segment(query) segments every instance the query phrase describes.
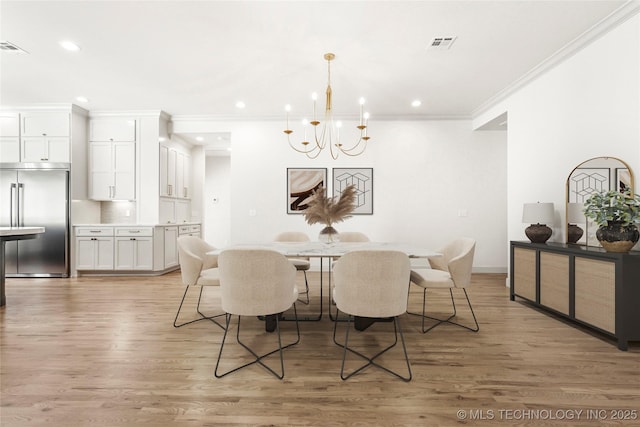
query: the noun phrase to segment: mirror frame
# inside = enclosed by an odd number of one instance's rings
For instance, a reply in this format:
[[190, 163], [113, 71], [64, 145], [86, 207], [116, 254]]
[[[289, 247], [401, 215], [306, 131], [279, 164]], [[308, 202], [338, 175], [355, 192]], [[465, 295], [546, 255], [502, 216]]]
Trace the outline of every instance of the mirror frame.
[[[623, 160], [619, 158], [611, 156], [600, 156], [598, 157], [591, 158], [580, 163], [575, 167], [571, 171], [567, 177], [565, 185], [566, 192], [565, 197], [565, 243], [569, 243], [569, 220], [568, 216], [569, 210], [569, 186], [571, 177], [576, 170], [581, 167], [586, 163], [591, 161], [600, 159], [613, 160], [620, 162], [629, 172], [631, 193], [633, 196], [635, 185], [635, 180], [633, 172], [629, 165]], [[584, 245], [588, 246], [588, 241]]]

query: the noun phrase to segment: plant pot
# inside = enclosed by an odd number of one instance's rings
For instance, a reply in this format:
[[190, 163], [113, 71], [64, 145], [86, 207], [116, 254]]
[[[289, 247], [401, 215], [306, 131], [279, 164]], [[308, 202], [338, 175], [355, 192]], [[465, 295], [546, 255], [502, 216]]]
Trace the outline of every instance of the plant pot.
[[339, 234], [337, 230], [331, 226], [327, 226], [321, 230], [319, 234], [319, 241], [325, 243], [335, 243], [339, 242]]
[[636, 225], [623, 226], [620, 222], [610, 220], [606, 226], [600, 226], [596, 232], [596, 237], [600, 243], [607, 252], [624, 253], [629, 252], [638, 241], [640, 237], [640, 234]]

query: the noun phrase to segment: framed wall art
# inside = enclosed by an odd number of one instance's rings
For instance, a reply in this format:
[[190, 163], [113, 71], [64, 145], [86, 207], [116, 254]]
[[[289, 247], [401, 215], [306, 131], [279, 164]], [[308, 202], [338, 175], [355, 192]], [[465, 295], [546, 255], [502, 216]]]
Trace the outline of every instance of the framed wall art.
[[630, 189], [632, 185], [631, 180], [631, 176], [628, 168], [616, 168], [616, 184], [617, 186], [616, 190], [622, 192], [626, 191]]
[[308, 206], [309, 200], [315, 190], [321, 187], [327, 188], [327, 168], [287, 168], [287, 214], [301, 214]]
[[369, 215], [373, 214], [373, 168], [333, 168], [333, 178], [332, 182], [333, 188], [333, 197], [338, 198], [346, 187], [350, 185], [354, 185], [356, 189], [356, 207], [352, 214], [357, 215]]
[[576, 168], [574, 172], [571, 175], [568, 183], [569, 187], [569, 202], [583, 203], [594, 193], [610, 190], [610, 172], [608, 168]]

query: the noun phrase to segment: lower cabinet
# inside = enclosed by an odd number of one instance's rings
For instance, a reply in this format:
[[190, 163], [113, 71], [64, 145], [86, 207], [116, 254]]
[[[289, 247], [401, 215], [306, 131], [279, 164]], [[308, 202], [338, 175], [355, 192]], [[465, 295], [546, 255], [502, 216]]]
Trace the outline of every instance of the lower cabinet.
[[115, 270], [153, 270], [153, 228], [149, 227], [143, 228], [115, 228]]
[[136, 226], [110, 226], [106, 225], [92, 226], [75, 226], [75, 271], [88, 272], [100, 274], [127, 272], [146, 274], [152, 273], [156, 274], [174, 270], [179, 266], [177, 239], [180, 234], [200, 236], [200, 224], [190, 224], [186, 225]]
[[164, 228], [164, 268], [169, 268], [177, 266], [179, 264], [178, 257], [177, 240], [179, 233], [178, 226], [169, 226]]
[[524, 242], [511, 242], [510, 295], [511, 301], [518, 297], [561, 316], [615, 338], [620, 350], [627, 350], [629, 341], [640, 341], [640, 252], [632, 252], [625, 254], [609, 253], [600, 248], [556, 243], [539, 244]]
[[75, 247], [76, 253], [76, 270], [113, 270], [114, 266], [114, 248], [113, 227], [82, 227], [76, 229], [76, 243]]

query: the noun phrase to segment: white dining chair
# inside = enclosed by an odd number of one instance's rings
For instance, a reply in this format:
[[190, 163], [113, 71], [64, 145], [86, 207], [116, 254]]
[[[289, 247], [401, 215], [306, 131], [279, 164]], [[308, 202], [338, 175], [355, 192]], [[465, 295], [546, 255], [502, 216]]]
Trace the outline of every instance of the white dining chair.
[[[442, 324], [447, 323], [459, 326], [474, 332], [480, 329], [466, 289], [471, 285], [472, 268], [476, 241], [470, 238], [460, 238], [453, 241], [438, 251], [443, 256], [429, 258], [430, 269], [412, 269], [411, 274], [411, 283], [421, 287], [423, 291], [422, 314], [409, 312], [409, 314], [421, 316], [422, 320], [421, 331], [425, 333]], [[427, 290], [448, 289], [454, 312], [445, 318], [438, 318], [426, 315]], [[452, 320], [457, 316], [457, 311], [453, 291], [455, 289], [462, 290], [473, 318], [475, 326], [468, 326]], [[435, 320], [436, 323], [425, 329], [425, 319]]]
[[[225, 327], [215, 319], [225, 315], [223, 313], [210, 316], [202, 313], [200, 308], [204, 287], [220, 286], [218, 269], [217, 256], [207, 254], [216, 249], [200, 238], [193, 236], [180, 236], [177, 240], [178, 253], [181, 277], [185, 290], [173, 323], [174, 327], [178, 328], [202, 320], [210, 320], [221, 328]], [[199, 288], [199, 293], [196, 311], [199, 315], [197, 318], [177, 324], [186, 297], [189, 289], [193, 287]]]
[[[285, 376], [283, 350], [300, 342], [300, 334], [295, 303], [298, 297], [298, 292], [295, 281], [296, 269], [282, 254], [273, 250], [257, 249], [228, 249], [221, 252], [218, 258], [219, 265], [222, 308], [226, 314], [225, 332], [221, 343], [214, 373], [216, 377], [220, 378], [254, 364], [259, 364], [281, 380]], [[241, 319], [248, 316], [275, 316], [278, 347], [260, 355], [241, 340]], [[236, 340], [238, 344], [244, 348], [253, 356], [253, 360], [223, 372], [219, 372], [220, 364], [227, 339], [231, 319], [234, 315], [238, 317]], [[294, 309], [297, 337], [295, 341], [286, 345], [282, 345], [279, 316], [292, 307]], [[262, 360], [275, 353], [280, 353], [280, 372], [276, 372]], [[251, 342], [259, 341], [257, 336]]]
[[[334, 343], [343, 349], [342, 361], [340, 375], [341, 379], [346, 380], [369, 366], [375, 366], [405, 381], [410, 381], [412, 377], [411, 368], [399, 317], [407, 311], [407, 297], [410, 274], [410, 262], [408, 256], [401, 251], [377, 250], [356, 250], [347, 253], [334, 263], [333, 273], [335, 286], [333, 294], [338, 311], [347, 315], [344, 343], [338, 342], [336, 337], [337, 325], [343, 322], [335, 321], [333, 337]], [[355, 317], [393, 320], [395, 341], [372, 356], [365, 355], [363, 349], [357, 349], [349, 346], [351, 323]], [[397, 345], [399, 333], [408, 375], [402, 375], [379, 363], [377, 359]], [[365, 360], [365, 364], [353, 370], [349, 374], [345, 373], [347, 354], [354, 354]], [[374, 328], [381, 322], [377, 322], [369, 327]]]
[[[289, 257], [288, 260], [295, 266], [297, 271], [302, 271], [304, 275], [305, 287], [305, 292], [299, 292], [299, 294], [305, 295], [305, 300], [297, 299], [304, 304], [309, 304], [309, 287], [308, 283], [307, 272], [310, 268], [311, 265], [308, 257]], [[280, 233], [275, 237], [274, 241], [279, 242], [309, 242], [310, 240], [307, 234], [302, 232], [290, 231]]]

